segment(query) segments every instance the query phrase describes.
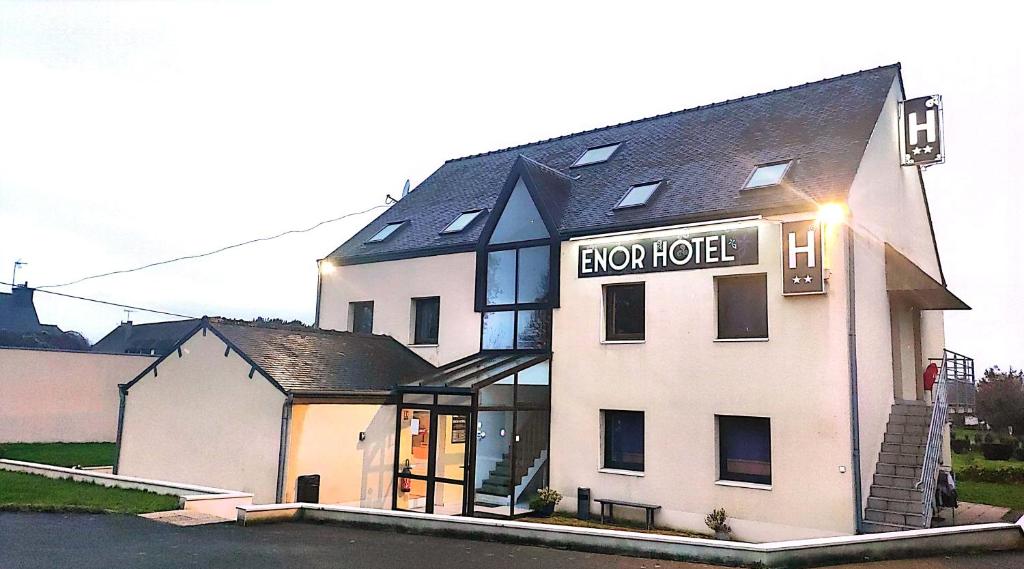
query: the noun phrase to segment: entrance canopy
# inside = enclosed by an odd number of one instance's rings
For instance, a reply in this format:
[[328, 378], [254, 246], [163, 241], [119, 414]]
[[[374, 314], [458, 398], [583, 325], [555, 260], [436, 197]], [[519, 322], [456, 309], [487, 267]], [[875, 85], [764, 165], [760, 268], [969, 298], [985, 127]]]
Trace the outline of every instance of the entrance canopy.
[[894, 296], [904, 299], [912, 305], [923, 310], [970, 310], [969, 306], [949, 291], [947, 287], [937, 281], [892, 246], [886, 242], [885, 249], [886, 277], [887, 290]]
[[404, 392], [470, 394], [492, 384], [550, 359], [551, 353], [507, 353], [481, 352], [450, 363], [427, 375], [413, 382], [402, 385], [397, 389]]

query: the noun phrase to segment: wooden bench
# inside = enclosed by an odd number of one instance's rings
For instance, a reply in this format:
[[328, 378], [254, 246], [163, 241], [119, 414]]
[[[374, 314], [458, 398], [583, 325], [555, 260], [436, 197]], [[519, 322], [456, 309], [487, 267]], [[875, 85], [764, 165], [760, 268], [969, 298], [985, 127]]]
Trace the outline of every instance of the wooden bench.
[[654, 515], [657, 510], [661, 509], [660, 505], [647, 504], [609, 499], [595, 499], [601, 506], [601, 523], [604, 523], [606, 507], [609, 520], [613, 519], [613, 510], [614, 506], [619, 506], [636, 508], [645, 510], [646, 529], [652, 529], [654, 524]]

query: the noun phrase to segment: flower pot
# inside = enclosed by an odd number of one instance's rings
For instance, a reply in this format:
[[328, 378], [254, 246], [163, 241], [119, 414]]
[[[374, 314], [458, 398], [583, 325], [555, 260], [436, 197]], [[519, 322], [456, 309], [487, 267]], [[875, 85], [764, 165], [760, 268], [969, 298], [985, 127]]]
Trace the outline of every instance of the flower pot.
[[716, 540], [720, 540], [727, 541], [731, 540], [730, 532], [722, 530], [716, 530], [714, 535]]
[[555, 504], [548, 503], [541, 506], [534, 510], [533, 515], [536, 517], [550, 517], [554, 512]]

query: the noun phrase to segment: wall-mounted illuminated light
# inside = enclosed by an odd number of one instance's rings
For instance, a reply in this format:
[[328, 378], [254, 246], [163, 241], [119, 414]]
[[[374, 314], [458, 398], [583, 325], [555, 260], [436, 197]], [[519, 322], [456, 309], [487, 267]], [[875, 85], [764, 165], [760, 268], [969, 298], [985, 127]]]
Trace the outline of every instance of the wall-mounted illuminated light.
[[824, 224], [829, 225], [841, 224], [846, 220], [847, 214], [847, 210], [845, 205], [841, 203], [828, 203], [820, 206], [817, 217], [818, 221]]
[[327, 275], [331, 274], [335, 272], [337, 268], [332, 262], [328, 261], [322, 261], [319, 265], [320, 273], [323, 275]]

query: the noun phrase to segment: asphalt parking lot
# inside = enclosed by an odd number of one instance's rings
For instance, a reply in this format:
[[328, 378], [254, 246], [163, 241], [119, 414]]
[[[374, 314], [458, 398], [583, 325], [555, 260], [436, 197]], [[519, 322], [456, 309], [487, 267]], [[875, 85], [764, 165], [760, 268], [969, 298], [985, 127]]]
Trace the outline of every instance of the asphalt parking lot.
[[[555, 549], [356, 529], [337, 526], [294, 523], [271, 524], [245, 528], [231, 524], [184, 527], [176, 527], [133, 516], [76, 514], [0, 513], [0, 569], [24, 569], [66, 567], [81, 569], [118, 567], [147, 569], [192, 567], [215, 568], [396, 568], [410, 569], [513, 568], [587, 568], [694, 569], [711, 567], [706, 565], [573, 552]], [[850, 569], [1017, 569], [1024, 566], [1024, 551], [953, 558], [937, 558], [848, 565]]]

